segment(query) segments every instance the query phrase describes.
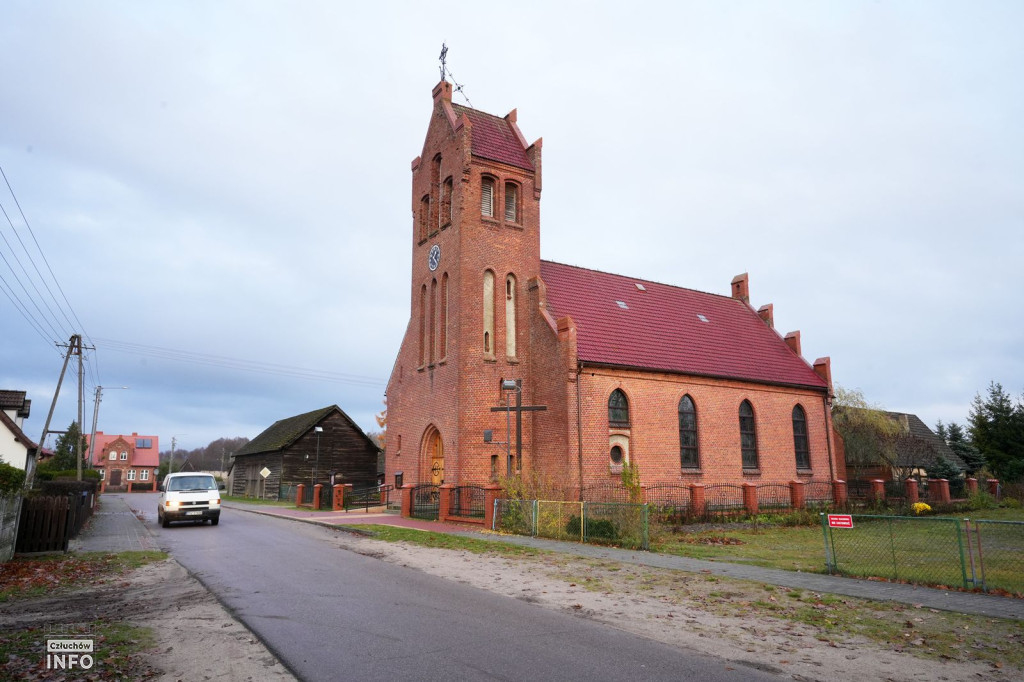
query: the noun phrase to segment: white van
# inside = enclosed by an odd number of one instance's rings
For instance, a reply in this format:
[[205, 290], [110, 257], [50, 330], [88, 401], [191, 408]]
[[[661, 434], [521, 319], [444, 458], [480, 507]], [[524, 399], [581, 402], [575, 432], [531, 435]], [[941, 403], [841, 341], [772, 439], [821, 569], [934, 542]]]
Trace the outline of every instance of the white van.
[[213, 475], [202, 473], [179, 473], [168, 474], [158, 488], [160, 492], [158, 511], [158, 519], [163, 527], [167, 528], [172, 521], [197, 521], [201, 523], [209, 520], [212, 526], [219, 523], [221, 497], [217, 482]]

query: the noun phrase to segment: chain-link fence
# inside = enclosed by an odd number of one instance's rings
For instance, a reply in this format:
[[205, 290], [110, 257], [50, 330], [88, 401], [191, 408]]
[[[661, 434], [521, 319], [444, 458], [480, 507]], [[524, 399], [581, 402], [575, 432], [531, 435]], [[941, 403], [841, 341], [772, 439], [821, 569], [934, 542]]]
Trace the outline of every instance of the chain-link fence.
[[649, 549], [649, 528], [648, 505], [607, 502], [576, 502], [537, 500], [512, 500], [500, 499], [495, 502], [493, 529], [509, 533], [542, 537], [560, 540], [614, 545], [638, 549]]
[[862, 515], [841, 516], [821, 514], [828, 572], [861, 577], [879, 577], [904, 582], [943, 585], [967, 589], [1000, 590], [1024, 595], [1024, 522], [971, 521], [967, 519]]

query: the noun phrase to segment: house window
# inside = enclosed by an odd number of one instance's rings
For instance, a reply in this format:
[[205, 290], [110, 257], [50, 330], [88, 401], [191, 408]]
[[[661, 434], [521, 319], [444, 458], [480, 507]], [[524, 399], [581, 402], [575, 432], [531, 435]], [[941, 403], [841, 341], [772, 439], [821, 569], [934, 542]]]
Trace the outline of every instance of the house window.
[[494, 273], [490, 269], [484, 272], [483, 289], [483, 348], [485, 355], [493, 356], [494, 312]]
[[516, 279], [514, 275], [509, 274], [506, 279], [506, 299], [505, 303], [506, 309], [506, 355], [510, 358], [515, 358], [517, 349], [516, 346]]
[[512, 183], [505, 183], [505, 222], [518, 223], [518, 188], [516, 184]]
[[741, 403], [739, 410], [739, 415], [741, 442], [742, 466], [746, 469], [754, 469], [758, 468], [758, 458], [756, 429], [753, 410], [749, 401], [745, 400]]
[[449, 176], [444, 182], [442, 186], [442, 196], [441, 200], [442, 218], [442, 227], [448, 226], [452, 221], [453, 212], [452, 207], [453, 179]]
[[622, 465], [624, 460], [624, 456], [622, 448], [618, 445], [611, 446], [610, 455], [610, 460], [613, 465]]
[[495, 184], [493, 178], [483, 177], [481, 187], [481, 215], [487, 217], [494, 217], [494, 188]]
[[610, 427], [629, 427], [629, 410], [627, 398], [622, 390], [616, 389], [611, 393], [608, 403], [608, 418]]
[[117, 458], [117, 452], [113, 451], [109, 453], [109, 459], [114, 462]]
[[699, 468], [697, 426], [695, 406], [690, 396], [686, 395], [680, 401], [678, 407], [678, 415], [681, 467], [686, 468]]
[[134, 469], [130, 469], [128, 472], [127, 476], [127, 480], [130, 481], [134, 481], [136, 476], [136, 473]]
[[124, 451], [120, 453], [120, 460], [125, 461], [128, 459], [128, 452]]
[[796, 465], [798, 469], [811, 469], [806, 417], [804, 409], [800, 405], [796, 405], [793, 409], [792, 416]]
[[149, 479], [149, 470], [147, 469], [143, 469], [140, 473], [140, 480], [143, 481], [148, 481]]

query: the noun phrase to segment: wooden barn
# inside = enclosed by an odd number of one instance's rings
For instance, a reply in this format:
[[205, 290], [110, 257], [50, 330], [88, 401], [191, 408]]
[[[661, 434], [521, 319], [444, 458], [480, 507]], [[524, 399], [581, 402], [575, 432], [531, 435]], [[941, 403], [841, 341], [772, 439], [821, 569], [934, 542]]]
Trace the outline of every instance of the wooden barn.
[[333, 482], [352, 484], [357, 488], [377, 484], [379, 447], [336, 404], [321, 409], [277, 421], [242, 448], [234, 455], [231, 473], [231, 495], [268, 499], [291, 499], [297, 485], [319, 483], [328, 486]]

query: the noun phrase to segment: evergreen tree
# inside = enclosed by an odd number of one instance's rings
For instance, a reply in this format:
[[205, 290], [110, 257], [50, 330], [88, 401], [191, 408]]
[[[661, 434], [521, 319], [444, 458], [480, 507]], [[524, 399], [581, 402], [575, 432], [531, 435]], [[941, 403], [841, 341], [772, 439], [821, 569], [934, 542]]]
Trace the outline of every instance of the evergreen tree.
[[77, 421], [73, 421], [65, 432], [59, 436], [55, 445], [53, 457], [45, 463], [47, 469], [55, 471], [62, 471], [73, 470], [77, 468], [75, 442], [81, 440], [81, 448], [80, 452], [84, 455], [87, 451], [85, 439], [81, 434]]
[[970, 423], [969, 430], [972, 443], [985, 458], [995, 474], [1001, 479], [1012, 481], [1024, 478], [1024, 404], [1019, 400], [1015, 404], [999, 383], [991, 382], [985, 398], [978, 394], [974, 398], [969, 418]]
[[926, 471], [929, 478], [953, 480], [959, 478], [961, 474], [960, 468], [944, 456], [938, 455], [931, 464], [927, 467]]

